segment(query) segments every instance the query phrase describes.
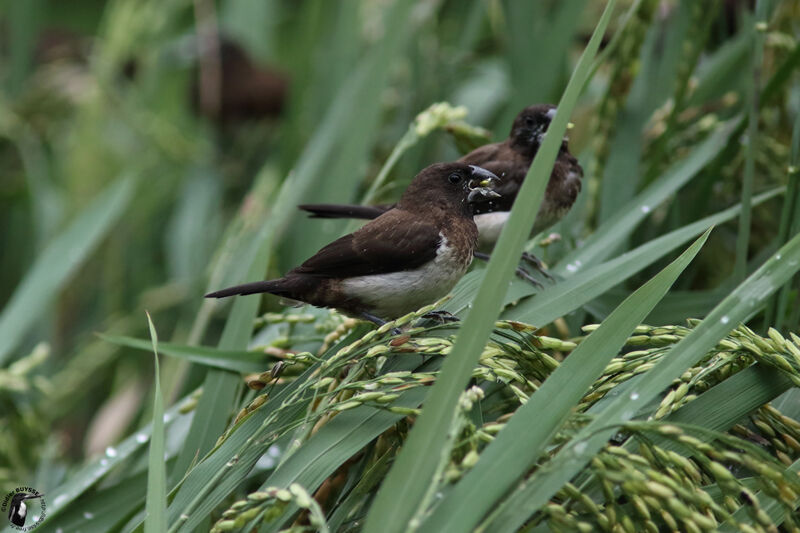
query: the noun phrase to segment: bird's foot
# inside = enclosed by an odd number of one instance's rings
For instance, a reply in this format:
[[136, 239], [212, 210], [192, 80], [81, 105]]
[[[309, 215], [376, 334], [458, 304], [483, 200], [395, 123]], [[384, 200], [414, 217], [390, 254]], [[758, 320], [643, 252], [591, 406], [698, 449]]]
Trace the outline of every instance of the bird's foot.
[[538, 271], [544, 276], [551, 281], [555, 281], [555, 279], [547, 270], [543, 263], [534, 255], [527, 252], [523, 252], [521, 259], [527, 263]]
[[[520, 278], [532, 284], [539, 289], [543, 288], [543, 284], [531, 275], [528, 271], [521, 267], [516, 267], [516, 275]], [[472, 255], [477, 259], [487, 261], [490, 259], [490, 254], [476, 251]], [[551, 279], [549, 274], [543, 270], [544, 267], [538, 259], [531, 255], [532, 258], [537, 261], [539, 266], [538, 269], [546, 276]], [[526, 254], [522, 254], [524, 259]]]
[[518, 266], [516, 269], [516, 275], [520, 278], [530, 283], [541, 290], [544, 287], [542, 283], [532, 276], [528, 271], [523, 268]]
[[422, 315], [422, 318], [430, 319], [435, 320], [442, 324], [456, 322], [460, 320], [458, 317], [447, 311], [443, 310], [434, 310]]

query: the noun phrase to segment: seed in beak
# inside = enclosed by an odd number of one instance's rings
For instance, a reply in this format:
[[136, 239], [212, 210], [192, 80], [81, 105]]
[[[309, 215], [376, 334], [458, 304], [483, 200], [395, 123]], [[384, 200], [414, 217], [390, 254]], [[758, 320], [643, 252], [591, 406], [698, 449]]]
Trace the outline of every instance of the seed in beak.
[[501, 196], [494, 190], [489, 189], [485, 187], [471, 189], [468, 195], [468, 202], [474, 202], [481, 198], [497, 198]]

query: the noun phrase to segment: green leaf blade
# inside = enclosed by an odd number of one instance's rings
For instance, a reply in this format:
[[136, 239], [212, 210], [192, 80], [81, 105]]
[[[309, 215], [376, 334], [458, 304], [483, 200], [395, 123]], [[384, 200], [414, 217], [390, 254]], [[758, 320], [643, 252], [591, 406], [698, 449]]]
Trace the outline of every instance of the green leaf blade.
[[[589, 302], [648, 266], [707, 229], [733, 219], [741, 212], [741, 205], [737, 205], [661, 236], [615, 258], [598, 265], [588, 268], [557, 284], [549, 287], [505, 312], [503, 318], [544, 326], [553, 320], [570, 312]], [[776, 196], [783, 189], [778, 189], [760, 195], [753, 199], [756, 205]]]
[[440, 376], [430, 393], [424, 407], [368, 513], [364, 529], [367, 533], [380, 532], [390, 533], [403, 531], [421, 511], [426, 497], [430, 496], [431, 484], [445, 454], [449, 453], [449, 444], [456, 437], [449, 432], [459, 396], [470, 376], [472, 365], [477, 361], [502, 305], [502, 300], [537, 211], [571, 112], [588, 77], [592, 62], [611, 16], [616, 1], [611, 0], [606, 6], [602, 16], [573, 73], [543, 142], [530, 168], [488, 267], [487, 275], [480, 288], [473, 308], [464, 321], [450, 356], [445, 359]]
[[[170, 343], [160, 343], [159, 347], [161, 355], [166, 355], [189, 361], [194, 363], [229, 371], [243, 373], [260, 372], [264, 370], [266, 363], [262, 354], [256, 352], [237, 350], [228, 350], [199, 346], [193, 346]], [[99, 334], [100, 338], [110, 343], [135, 349], [152, 351], [151, 343], [145, 340], [131, 337]]]
[[86, 210], [73, 220], [71, 224], [45, 248], [27, 274], [17, 287], [8, 303], [0, 314], [0, 365], [4, 362], [16, 348], [56, 295], [76, 270], [110, 230], [115, 222], [124, 212], [133, 195], [135, 180], [131, 178], [122, 178], [111, 185], [96, 198]]
[[544, 451], [545, 446], [554, 433], [567, 418], [581, 398], [624, 344], [630, 334], [656, 305], [695, 256], [706, 241], [710, 230], [706, 230], [682, 255], [630, 296], [593, 332], [585, 339], [511, 418], [503, 429], [481, 455], [476, 465], [464, 476], [424, 523], [421, 532], [453, 532], [471, 530], [480, 520]]
[[147, 314], [148, 324], [152, 341], [152, 347], [154, 355], [154, 396], [152, 429], [148, 457], [148, 470], [146, 504], [146, 515], [144, 529], [146, 533], [158, 533], [166, 531], [167, 527], [166, 511], [167, 505], [166, 493], [165, 440], [163, 399], [160, 386], [160, 375], [158, 357], [158, 339], [156, 329], [148, 312]]
[[672, 166], [669, 171], [654, 182], [624, 206], [617, 209], [617, 214], [606, 221], [587, 239], [583, 246], [564, 257], [553, 270], [561, 275], [568, 276], [586, 266], [599, 263], [613, 254], [643, 220], [649, 216], [653, 209], [687, 183], [725, 147], [741, 119], [732, 119], [719, 127], [686, 157]]
[[783, 247], [718, 305], [692, 332], [672, 347], [659, 363], [643, 375], [630, 395], [616, 397], [551, 460], [546, 467], [538, 471], [505, 500], [496, 518], [490, 526], [494, 530], [509, 531], [520, 525], [583, 467], [607, 441], [618, 426], [636, 415], [637, 405], [645, 405], [651, 401], [688, 367], [693, 364], [739, 323], [763, 306], [767, 298], [800, 269], [800, 234]]

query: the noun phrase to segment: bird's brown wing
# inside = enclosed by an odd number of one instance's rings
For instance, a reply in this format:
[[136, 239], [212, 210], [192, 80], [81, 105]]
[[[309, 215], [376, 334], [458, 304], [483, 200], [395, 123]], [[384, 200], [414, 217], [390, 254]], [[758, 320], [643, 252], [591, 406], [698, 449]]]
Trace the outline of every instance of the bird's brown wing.
[[508, 143], [504, 142], [502, 143], [493, 143], [484, 145], [479, 147], [460, 158], [459, 161], [463, 163], [481, 166], [490, 161], [498, 160], [498, 151], [502, 151], [503, 147]]
[[401, 210], [394, 209], [379, 217], [352, 234], [347, 235], [327, 245], [300, 266], [292, 270], [290, 274], [299, 274], [325, 278], [345, 278], [373, 274], [381, 274], [417, 268], [435, 258], [441, 239], [438, 228], [434, 225]]

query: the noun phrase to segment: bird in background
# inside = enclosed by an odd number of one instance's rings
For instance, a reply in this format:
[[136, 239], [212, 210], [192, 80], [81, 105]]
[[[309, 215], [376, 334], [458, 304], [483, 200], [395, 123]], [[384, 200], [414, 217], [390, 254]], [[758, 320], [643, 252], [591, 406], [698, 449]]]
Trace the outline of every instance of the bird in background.
[[[479, 259], [488, 259], [509, 216], [511, 208], [556, 111], [556, 107], [549, 104], [539, 104], [527, 107], [518, 114], [513, 122], [509, 136], [505, 141], [484, 145], [463, 156], [457, 161], [482, 167], [498, 176], [500, 183], [496, 190], [501, 196], [474, 203], [474, 219], [479, 231], [479, 239], [475, 254]], [[533, 236], [548, 228], [563, 218], [575, 202], [582, 186], [583, 170], [578, 161], [569, 151], [567, 137], [562, 141], [545, 193], [530, 234]], [[340, 204], [306, 204], [297, 207], [310, 213], [312, 218], [352, 218], [373, 219], [393, 208], [395, 204], [367, 206]], [[523, 259], [549, 277], [538, 259], [525, 252]]]
[[434, 302], [447, 294], [470, 266], [478, 240], [478, 229], [474, 220], [472, 205], [486, 198], [499, 198], [499, 194], [488, 187], [499, 180], [494, 174], [478, 166], [457, 162], [434, 164], [422, 170], [406, 189], [398, 203], [381, 213], [357, 231], [344, 236], [324, 247], [298, 267], [291, 270], [282, 278], [244, 284], [210, 293], [206, 297], [215, 298], [258, 293], [267, 293], [320, 307], [334, 308], [350, 316], [367, 320], [380, 325]]

